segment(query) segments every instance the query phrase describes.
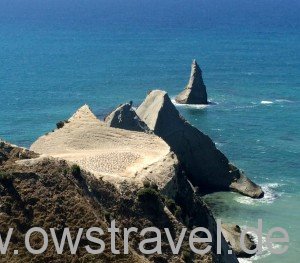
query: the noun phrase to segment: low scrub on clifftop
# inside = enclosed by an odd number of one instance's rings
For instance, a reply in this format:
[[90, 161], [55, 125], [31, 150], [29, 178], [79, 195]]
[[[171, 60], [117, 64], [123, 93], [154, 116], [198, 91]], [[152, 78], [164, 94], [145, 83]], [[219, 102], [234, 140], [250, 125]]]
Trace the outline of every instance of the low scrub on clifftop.
[[[213, 262], [213, 252], [203, 256], [193, 254], [185, 249], [181, 250], [179, 255], [173, 255], [164, 232], [164, 228], [168, 228], [175, 237], [180, 226], [179, 221], [171, 219], [164, 209], [167, 204], [172, 213], [176, 214], [181, 208], [165, 197], [158, 191], [158, 187], [154, 184], [146, 185], [138, 191], [124, 187], [125, 191], [121, 193], [111, 184], [95, 177], [83, 170], [78, 166], [71, 166], [66, 162], [53, 159], [28, 160], [26, 165], [17, 161], [29, 159], [37, 154], [18, 148], [1, 145], [0, 152], [5, 157], [5, 161], [0, 164], [0, 200], [1, 204], [0, 211], [0, 233], [4, 238], [10, 226], [15, 229], [11, 239], [12, 243], [7, 254], [1, 257], [0, 262], [50, 262], [180, 262], [190, 262], [200, 260], [204, 262]], [[80, 240], [79, 248], [76, 255], [71, 255], [68, 249], [61, 255], [57, 254], [54, 245], [50, 238], [48, 249], [41, 255], [33, 255], [26, 251], [24, 244], [24, 236], [27, 230], [35, 226], [43, 227], [46, 231], [53, 227], [58, 235], [67, 227], [70, 228], [73, 238], [80, 227], [86, 229], [95, 226], [107, 229], [114, 218], [120, 228], [136, 227], [141, 230], [146, 227], [156, 227], [162, 230], [162, 242], [163, 254], [145, 256], [140, 253], [138, 247], [141, 238], [140, 234], [134, 234], [129, 238], [130, 254], [113, 255], [110, 250], [110, 236], [106, 232], [101, 238], [106, 244], [105, 251], [99, 255], [87, 254], [84, 248], [88, 241], [84, 239]], [[32, 247], [39, 248], [41, 241], [41, 236], [33, 235], [31, 241]], [[116, 247], [123, 248], [123, 237], [118, 235]], [[18, 249], [19, 255], [13, 255], [14, 249]], [[197, 225], [196, 216], [192, 225]]]

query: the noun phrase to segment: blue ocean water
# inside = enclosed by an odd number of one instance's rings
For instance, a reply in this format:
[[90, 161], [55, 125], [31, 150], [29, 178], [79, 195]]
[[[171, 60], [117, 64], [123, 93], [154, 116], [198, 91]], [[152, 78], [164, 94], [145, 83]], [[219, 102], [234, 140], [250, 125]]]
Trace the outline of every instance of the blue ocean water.
[[216, 104], [205, 108], [199, 107], [177, 106], [182, 115], [194, 125], [209, 135], [232, 162], [244, 170], [250, 178], [263, 185], [266, 195], [263, 200], [254, 201], [233, 193], [219, 193], [206, 197], [216, 216], [224, 221], [255, 227], [258, 218], [264, 219], [264, 233], [273, 226], [285, 227], [290, 236], [289, 251], [281, 256], [270, 255], [266, 249], [263, 255], [252, 258], [252, 262], [297, 262], [300, 255], [300, 212], [299, 208], [300, 196], [300, 117], [300, 34], [297, 12], [300, 4], [295, 1], [219, 1], [192, 1], [187, 4], [177, 0], [174, 7], [168, 1], [164, 4], [154, 1], [130, 1], [129, 6], [120, 1], [88, 1], [84, 4], [79, 1], [47, 1], [43, 3], [33, 1], [2, 1], [0, 7], [0, 137], [13, 143], [27, 147], [39, 136], [55, 128], [55, 123], [68, 117], [84, 103], [88, 103], [97, 115], [103, 116], [118, 104], [132, 100], [136, 106], [145, 98], [148, 89], [164, 89], [173, 97], [182, 90], [188, 80], [192, 58], [196, 58], [202, 69], [210, 100]]

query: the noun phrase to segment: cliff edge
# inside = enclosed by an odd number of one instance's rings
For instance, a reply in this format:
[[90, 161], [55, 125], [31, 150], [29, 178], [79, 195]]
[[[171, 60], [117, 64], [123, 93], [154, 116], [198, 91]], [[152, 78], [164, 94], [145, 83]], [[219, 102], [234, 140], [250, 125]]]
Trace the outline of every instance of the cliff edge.
[[222, 191], [226, 191], [230, 190], [235, 191], [253, 198], [261, 198], [264, 194], [261, 188], [249, 179], [237, 168], [230, 164], [228, 160], [224, 154], [216, 148], [212, 140], [185, 120], [179, 113], [171, 101], [167, 93], [160, 90], [155, 90], [150, 92], [144, 101], [136, 111], [138, 115], [154, 133], [164, 139], [171, 149], [177, 156], [187, 173], [188, 177], [194, 186], [198, 186], [203, 192]]

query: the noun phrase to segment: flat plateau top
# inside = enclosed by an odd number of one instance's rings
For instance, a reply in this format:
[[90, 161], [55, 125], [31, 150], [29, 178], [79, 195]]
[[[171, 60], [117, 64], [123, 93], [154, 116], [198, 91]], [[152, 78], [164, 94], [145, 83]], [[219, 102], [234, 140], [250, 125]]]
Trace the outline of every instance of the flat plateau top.
[[170, 152], [169, 146], [160, 138], [154, 135], [141, 132], [136, 132], [108, 127], [94, 116], [86, 104], [76, 112], [63, 127], [41, 137], [32, 145], [30, 149], [38, 153], [67, 160], [79, 164], [81, 167], [97, 176], [107, 175], [111, 177], [125, 177], [133, 178], [138, 171], [163, 158]]

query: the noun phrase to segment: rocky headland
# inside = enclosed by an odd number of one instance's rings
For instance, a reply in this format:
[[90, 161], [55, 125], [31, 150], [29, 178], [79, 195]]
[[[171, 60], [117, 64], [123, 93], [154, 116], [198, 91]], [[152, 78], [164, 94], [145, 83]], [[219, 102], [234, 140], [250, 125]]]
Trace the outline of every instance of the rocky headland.
[[[164, 232], [164, 228], [171, 228], [174, 236], [178, 236], [182, 227], [186, 227], [189, 231], [199, 226], [209, 229], [213, 236], [212, 249], [207, 255], [196, 255], [187, 248], [188, 243], [185, 239], [183, 248], [178, 255], [173, 255], [164, 236], [163, 245], [164, 250], [162, 255], [142, 255], [138, 249], [139, 236], [134, 236], [130, 242], [130, 255], [112, 256], [107, 249], [102, 255], [90, 255], [87, 259], [83, 252], [76, 255], [63, 254], [65, 262], [85, 260], [95, 262], [149, 262], [238, 262], [236, 255], [244, 256], [235, 242], [240, 228], [223, 227], [221, 242], [222, 253], [217, 255], [217, 224], [211, 212], [202, 199], [201, 194], [217, 191], [233, 191], [255, 198], [263, 197], [263, 190], [250, 180], [217, 149], [211, 139], [186, 121], [175, 108], [166, 92], [158, 90], [151, 91], [142, 104], [135, 110], [130, 103], [121, 105], [101, 122], [86, 104], [77, 110], [69, 120], [60, 123], [55, 130], [37, 139], [28, 150], [0, 141], [0, 198], [6, 205], [1, 207], [0, 229], [5, 229], [12, 224], [19, 230], [13, 240], [16, 247], [22, 246], [21, 241], [27, 229], [36, 225], [43, 227], [56, 227], [58, 231], [65, 227], [72, 228], [99, 225], [105, 228], [110, 220], [116, 219], [121, 227], [136, 227], [141, 229], [147, 226], [155, 226]], [[19, 253], [32, 262], [38, 262], [42, 260], [41, 256], [30, 258], [25, 249]], [[48, 251], [47, 258], [53, 262], [59, 258], [52, 249]], [[118, 237], [118, 244], [122, 245], [122, 237]], [[228, 249], [232, 249], [235, 253], [229, 254]], [[204, 242], [201, 247], [209, 245]], [[9, 253], [4, 260], [10, 258]], [[195, 186], [200, 190], [195, 192]], [[249, 241], [249, 246], [254, 245]]]

